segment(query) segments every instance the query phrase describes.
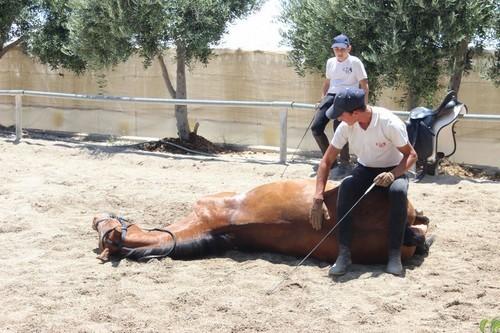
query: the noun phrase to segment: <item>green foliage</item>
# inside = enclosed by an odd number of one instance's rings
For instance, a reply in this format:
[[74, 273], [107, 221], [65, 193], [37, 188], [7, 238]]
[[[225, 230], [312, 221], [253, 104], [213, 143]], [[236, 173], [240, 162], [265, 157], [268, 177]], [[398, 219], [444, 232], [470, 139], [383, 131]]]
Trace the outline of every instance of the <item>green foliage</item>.
[[[177, 98], [187, 97], [185, 67], [196, 61], [206, 64], [212, 53], [211, 47], [219, 42], [228, 24], [258, 8], [263, 0], [74, 0], [34, 0], [10, 1], [0, 0], [2, 11], [0, 15], [0, 37], [9, 39], [15, 34], [16, 28], [24, 27], [20, 22], [23, 11], [33, 12], [30, 23], [36, 22], [26, 36], [25, 46], [29, 53], [53, 68], [61, 67], [79, 73], [89, 70], [99, 70], [111, 68], [135, 54], [143, 58], [145, 67], [150, 66], [154, 58], [158, 58], [162, 69], [162, 76], [171, 96]], [[181, 139], [189, 139], [189, 126], [186, 106], [176, 105], [175, 110], [178, 132]], [[165, 50], [172, 47], [176, 48], [177, 62], [176, 91], [162, 57]], [[104, 91], [105, 77], [98, 77], [99, 92]], [[0, 58], [3, 51], [0, 47]], [[9, 35], [4, 37], [7, 30]]]
[[332, 36], [340, 31], [333, 24], [333, 13], [332, 2], [312, 0], [282, 0], [283, 11], [280, 17], [280, 21], [288, 25], [288, 29], [282, 32], [282, 36], [287, 43], [292, 49], [289, 53], [290, 60], [299, 74], [304, 75], [306, 71], [315, 72], [324, 72], [326, 63], [326, 59], [332, 55], [330, 47]]
[[491, 320], [485, 319], [481, 320], [480, 325], [480, 329], [481, 333], [500, 333], [500, 317], [496, 317], [498, 318], [494, 318]]
[[262, 0], [201, 0], [197, 1], [187, 0], [164, 1], [156, 0], [46, 0], [47, 20], [44, 29], [34, 36], [31, 51], [43, 61], [55, 66], [59, 65], [79, 72], [86, 69], [100, 69], [114, 66], [126, 60], [133, 54], [137, 54], [143, 58], [145, 66], [149, 66], [154, 58], [169, 48], [181, 46], [185, 51], [184, 57], [188, 65], [195, 60], [207, 63], [212, 52], [210, 48], [220, 40], [226, 29], [227, 24], [257, 8]]
[[498, 2], [494, 11], [493, 28], [488, 29], [488, 33], [486, 39], [493, 40], [495, 44], [495, 49], [493, 53], [487, 57], [487, 63], [486, 67], [484, 71], [484, 77], [494, 82], [495, 86], [500, 87], [500, 2]]
[[416, 1], [396, 0], [371, 1], [367, 0], [288, 0], [283, 0], [285, 10], [280, 19], [291, 27], [282, 35], [289, 46], [293, 47], [289, 57], [299, 73], [303, 73], [307, 70], [322, 71], [329, 54], [325, 49], [330, 47], [330, 38], [342, 31], [351, 37], [353, 44], [353, 54], [361, 58], [367, 70], [372, 98], [376, 96], [382, 87], [402, 87], [407, 93], [410, 108], [422, 99], [432, 104], [433, 95], [440, 87], [440, 80], [444, 75], [459, 74], [470, 67], [470, 52], [466, 46], [471, 43], [480, 49], [485, 42], [492, 39], [492, 32], [498, 32], [498, 6], [497, 0], [420, 0]]
[[60, 0], [42, 0], [38, 8], [38, 15], [41, 21], [38, 28], [28, 32], [26, 37], [25, 47], [31, 55], [36, 55], [42, 63], [47, 63], [53, 68], [60, 67], [73, 70], [77, 73], [83, 72], [86, 68], [86, 63], [79, 55], [74, 53], [68, 48], [69, 38], [69, 32], [67, 28], [69, 18], [72, 12], [71, 8], [68, 5], [68, 1]]
[[0, 0], [0, 50], [3, 48], [4, 44], [13, 39], [19, 38], [27, 31], [33, 27], [37, 22], [37, 18], [34, 14], [36, 7], [36, 1], [24, 0]]
[[127, 60], [134, 52], [134, 46], [131, 41], [131, 27], [127, 23], [128, 15], [122, 7], [122, 1], [109, 0], [101, 1], [70, 0], [71, 13], [68, 19], [67, 27], [68, 31], [68, 42], [65, 46], [68, 55], [81, 57], [88, 67], [92, 69], [101, 69], [104, 67], [111, 67]]
[[496, 87], [500, 87], [500, 46], [497, 46], [497, 48], [494, 53], [489, 59], [489, 64], [486, 69], [485, 74], [484, 76], [495, 84]]

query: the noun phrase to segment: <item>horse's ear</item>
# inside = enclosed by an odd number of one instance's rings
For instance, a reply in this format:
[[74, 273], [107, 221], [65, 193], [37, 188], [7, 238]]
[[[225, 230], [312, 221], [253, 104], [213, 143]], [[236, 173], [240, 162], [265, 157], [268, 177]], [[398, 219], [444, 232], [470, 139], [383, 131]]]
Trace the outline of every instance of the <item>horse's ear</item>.
[[92, 229], [97, 231], [97, 226], [96, 224], [97, 220], [97, 216], [95, 216], [92, 221]]

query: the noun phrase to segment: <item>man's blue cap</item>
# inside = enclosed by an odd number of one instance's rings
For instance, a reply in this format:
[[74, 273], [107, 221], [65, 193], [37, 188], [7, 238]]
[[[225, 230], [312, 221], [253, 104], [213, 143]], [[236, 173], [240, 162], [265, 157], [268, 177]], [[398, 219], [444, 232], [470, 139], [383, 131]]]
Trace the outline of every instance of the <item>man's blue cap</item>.
[[350, 44], [349, 38], [345, 35], [344, 34], [340, 34], [340, 35], [334, 37], [332, 43], [332, 47], [330, 48], [347, 48]]
[[332, 106], [325, 112], [326, 116], [330, 119], [336, 119], [341, 116], [343, 112], [351, 112], [357, 109], [361, 109], [365, 107], [365, 92], [363, 89], [355, 88], [347, 88], [337, 93]]

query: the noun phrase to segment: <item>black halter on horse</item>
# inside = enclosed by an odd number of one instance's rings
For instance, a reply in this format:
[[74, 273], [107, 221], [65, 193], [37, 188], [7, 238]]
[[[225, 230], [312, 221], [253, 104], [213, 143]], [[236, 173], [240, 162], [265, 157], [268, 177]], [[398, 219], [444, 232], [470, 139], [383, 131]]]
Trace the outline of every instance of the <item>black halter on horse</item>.
[[[121, 223], [120, 231], [118, 231], [117, 227], [108, 230], [101, 236], [100, 241], [100, 246], [104, 247], [104, 243], [117, 247], [119, 251], [123, 258], [127, 258], [133, 253], [135, 253], [136, 249], [123, 246], [127, 233], [128, 229], [132, 224], [126, 219], [122, 217], [112, 214], [108, 214], [110, 215], [106, 218], [101, 219], [95, 222], [95, 227], [98, 231], [98, 225], [102, 222], [112, 220], [116, 220]], [[164, 229], [155, 228], [151, 229], [144, 229], [150, 231], [158, 231], [168, 233], [172, 237], [173, 243], [172, 247], [168, 252], [160, 254], [156, 254], [146, 255], [139, 257], [133, 258], [137, 260], [143, 261], [156, 258], [158, 259], [162, 258], [167, 257], [175, 250], [177, 244], [175, 235], [171, 231]], [[120, 232], [121, 236], [118, 241], [111, 241], [109, 238], [110, 233], [115, 231]]]

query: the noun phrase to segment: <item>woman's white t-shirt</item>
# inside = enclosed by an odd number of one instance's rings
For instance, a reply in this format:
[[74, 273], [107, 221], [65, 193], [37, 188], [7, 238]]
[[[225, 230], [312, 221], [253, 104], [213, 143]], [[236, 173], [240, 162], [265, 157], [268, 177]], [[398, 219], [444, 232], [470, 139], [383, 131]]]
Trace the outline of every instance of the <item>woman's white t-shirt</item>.
[[399, 164], [404, 155], [396, 148], [404, 146], [409, 143], [406, 127], [403, 121], [390, 111], [381, 107], [372, 107], [372, 117], [368, 128], [365, 130], [357, 123], [351, 126], [344, 122], [341, 123], [334, 132], [334, 136], [331, 142], [334, 147], [339, 150], [348, 142], [350, 151], [358, 157], [358, 162], [364, 166], [368, 167], [381, 168], [395, 166]]
[[367, 79], [367, 74], [363, 64], [359, 58], [349, 55], [343, 62], [339, 62], [336, 57], [330, 58], [327, 60], [326, 69], [326, 78], [330, 80], [330, 84], [328, 92], [330, 94], [336, 94], [346, 88], [358, 88], [360, 80]]

